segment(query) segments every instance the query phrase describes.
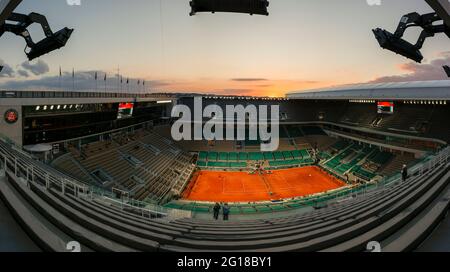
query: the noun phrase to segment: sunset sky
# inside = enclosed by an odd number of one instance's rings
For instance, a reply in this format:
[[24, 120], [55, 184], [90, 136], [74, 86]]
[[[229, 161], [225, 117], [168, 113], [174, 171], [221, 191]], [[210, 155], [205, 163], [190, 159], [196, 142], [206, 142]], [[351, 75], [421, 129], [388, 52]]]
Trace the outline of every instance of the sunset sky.
[[[135, 79], [145, 79], [148, 87], [158, 91], [183, 92], [198, 92], [237, 95], [281, 96], [290, 91], [353, 83], [370, 82], [441, 79], [446, 79], [440, 66], [450, 63], [450, 40], [442, 34], [426, 41], [423, 51], [426, 60], [423, 65], [414, 64], [404, 58], [379, 48], [371, 30], [378, 27], [394, 31], [402, 15], [414, 11], [425, 13], [433, 11], [423, 0], [382, 0], [381, 6], [369, 6], [366, 0], [270, 0], [269, 16], [252, 16], [241, 14], [199, 14], [190, 18], [189, 0], [81, 0], [82, 6], [68, 6], [65, 0], [24, 0], [17, 11], [24, 13], [35, 11], [46, 15], [54, 31], [66, 26], [76, 29], [66, 47], [29, 64], [23, 51], [25, 44], [22, 39], [6, 33], [0, 40], [0, 63], [7, 68], [0, 76], [0, 88], [24, 89], [29, 88], [58, 88], [59, 66], [68, 74], [63, 78], [62, 89], [72, 85], [71, 73], [73, 67], [77, 74], [76, 81], [77, 89], [92, 88], [92, 76], [95, 70], [109, 75], [110, 84], [114, 84], [114, 76], [120, 67], [120, 74]], [[415, 42], [419, 31], [410, 31], [406, 38]], [[43, 37], [39, 28], [33, 27], [31, 32], [38, 37]]]

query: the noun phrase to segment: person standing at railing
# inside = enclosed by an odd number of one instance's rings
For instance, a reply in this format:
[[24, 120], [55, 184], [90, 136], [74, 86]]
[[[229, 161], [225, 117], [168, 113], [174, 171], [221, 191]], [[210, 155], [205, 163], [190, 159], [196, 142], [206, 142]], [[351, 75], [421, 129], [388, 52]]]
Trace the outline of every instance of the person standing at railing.
[[213, 209], [214, 217], [215, 220], [218, 220], [220, 211], [221, 209], [221, 205], [218, 203], [216, 203]]
[[402, 181], [405, 182], [408, 178], [408, 170], [407, 165], [403, 165], [402, 172]]
[[228, 221], [229, 220], [230, 208], [226, 202], [223, 207], [223, 219], [224, 221]]

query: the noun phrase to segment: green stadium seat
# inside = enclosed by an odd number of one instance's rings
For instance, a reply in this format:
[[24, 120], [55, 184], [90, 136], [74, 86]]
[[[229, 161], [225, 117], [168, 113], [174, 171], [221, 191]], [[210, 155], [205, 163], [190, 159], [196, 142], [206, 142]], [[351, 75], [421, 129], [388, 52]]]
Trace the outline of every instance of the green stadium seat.
[[239, 160], [238, 153], [234, 152], [230, 152], [229, 154], [228, 152], [228, 160], [231, 161], [237, 161]]
[[272, 209], [270, 207], [266, 206], [256, 206], [255, 209], [259, 212], [263, 213], [268, 212], [272, 212]]
[[229, 162], [229, 166], [232, 168], [247, 168], [247, 163], [245, 162]]
[[307, 158], [311, 157], [307, 150], [300, 150], [301, 155], [303, 158]]
[[279, 166], [277, 161], [270, 161], [268, 162], [271, 167], [275, 167]]
[[270, 208], [274, 211], [283, 211], [289, 209], [283, 205], [270, 205]]
[[260, 161], [264, 160], [264, 157], [262, 153], [258, 152], [250, 152], [249, 155], [248, 159], [251, 161]]
[[228, 154], [229, 153], [221, 152], [219, 154], [219, 160], [222, 161], [228, 161]]
[[286, 204], [291, 208], [298, 208], [303, 207], [303, 205], [299, 203], [291, 202]]
[[184, 205], [183, 205], [182, 209], [185, 210], [192, 211], [196, 205], [196, 203], [192, 202]]
[[210, 212], [210, 207], [208, 206], [198, 206], [194, 207], [192, 211], [202, 213], [206, 213]]
[[358, 177], [363, 179], [369, 181], [376, 177], [376, 174], [373, 173], [368, 171], [368, 170], [363, 169], [361, 166], [358, 166], [353, 169], [353, 174]]
[[269, 161], [274, 160], [274, 157], [272, 152], [265, 152], [263, 153], [264, 159], [265, 160]]
[[208, 167], [221, 168], [229, 168], [229, 163], [227, 162], [217, 162], [209, 161], [207, 165]]
[[290, 151], [284, 151], [282, 152], [285, 159], [286, 160], [294, 159], [293, 158], [293, 157]]
[[171, 203], [166, 203], [168, 204], [164, 205], [164, 207], [174, 209], [182, 209], [183, 207], [184, 206], [173, 202], [169, 202]]
[[253, 214], [259, 212], [255, 209], [257, 208], [251, 207], [241, 207], [242, 212], [245, 214]]
[[300, 151], [298, 150], [293, 150], [295, 151], [291, 151], [292, 156], [296, 159], [302, 159], [302, 156]]
[[283, 152], [277, 151], [275, 153], [274, 151], [274, 156], [275, 160], [284, 160], [284, 157], [282, 153]]
[[245, 145], [248, 146], [257, 146], [261, 144], [260, 140], [245, 140]]
[[323, 151], [324, 152], [320, 152], [319, 155], [320, 158], [323, 159], [327, 160], [332, 158], [332, 155], [327, 152]]
[[314, 162], [315, 161], [311, 158], [307, 158], [309, 159], [305, 159], [303, 162], [307, 164], [313, 164]]
[[244, 152], [240, 152], [242, 153], [239, 153], [239, 161], [247, 161], [248, 159], [248, 154]]
[[197, 161], [197, 166], [202, 167], [206, 167], [207, 166], [207, 162], [203, 161]]
[[233, 214], [240, 214], [241, 212], [241, 211], [240, 207], [234, 206], [230, 208], [230, 213]]
[[209, 152], [208, 155], [208, 161], [217, 161], [218, 159], [218, 153], [216, 152]]
[[208, 156], [208, 153], [203, 151], [199, 153], [199, 155], [198, 159], [202, 161], [206, 161]]

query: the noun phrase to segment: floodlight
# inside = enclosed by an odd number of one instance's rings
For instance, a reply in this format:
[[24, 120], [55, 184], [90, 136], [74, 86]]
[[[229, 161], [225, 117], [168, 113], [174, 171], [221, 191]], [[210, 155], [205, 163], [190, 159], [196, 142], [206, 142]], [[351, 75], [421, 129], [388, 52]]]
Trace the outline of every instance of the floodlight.
[[[44, 15], [33, 13], [27, 15], [15, 13], [11, 13], [4, 23], [0, 23], [0, 38], [6, 31], [22, 37], [25, 39], [26, 43], [25, 53], [30, 61], [45, 54], [64, 47], [71, 36], [74, 29], [64, 28], [57, 32], [53, 33]], [[44, 39], [36, 43], [33, 40], [28, 30], [28, 26], [35, 23], [40, 24], [45, 35]]]
[[191, 11], [190, 15], [192, 16], [199, 12], [213, 12], [211, 13], [220, 12], [245, 13], [252, 15], [256, 14], [259, 15], [269, 15], [268, 11], [269, 1], [267, 0], [194, 0], [190, 1]]
[[450, 67], [448, 65], [444, 65], [446, 66], [443, 66], [443, 68], [449, 78], [450, 76]]
[[389, 50], [420, 63], [424, 58], [419, 49], [417, 49], [414, 45], [403, 39], [397, 37], [393, 34], [383, 29], [378, 28], [373, 31], [375, 36], [379, 43], [382, 48]]
[[65, 46], [71, 35], [74, 29], [64, 28], [63, 29], [55, 33], [30, 47], [30, 51], [26, 55], [30, 61], [36, 58], [61, 48]]
[[[438, 21], [442, 21], [442, 19], [436, 12], [422, 15], [415, 12], [413, 12], [402, 17], [395, 33], [392, 33], [386, 30], [378, 28], [373, 30], [373, 32], [381, 47], [385, 49], [389, 50], [420, 63], [424, 58], [420, 51], [427, 38], [432, 37], [438, 33], [444, 33], [450, 38], [450, 27], [446, 24], [434, 24]], [[423, 29], [419, 38], [416, 44], [413, 44], [403, 39], [403, 36], [406, 30], [411, 27], [419, 27]]]

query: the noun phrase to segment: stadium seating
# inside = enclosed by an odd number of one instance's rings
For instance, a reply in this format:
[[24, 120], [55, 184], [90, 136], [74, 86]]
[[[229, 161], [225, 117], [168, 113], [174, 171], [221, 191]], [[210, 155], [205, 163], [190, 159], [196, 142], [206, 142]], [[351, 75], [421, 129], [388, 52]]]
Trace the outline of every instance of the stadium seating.
[[240, 169], [246, 169], [251, 162], [263, 162], [267, 161], [271, 169], [304, 165], [309, 165], [314, 163], [314, 161], [307, 150], [295, 150], [293, 151], [259, 152], [199, 152], [197, 166], [201, 168], [213, 168], [225, 169], [229, 168]]
[[[324, 150], [319, 150], [318, 157], [321, 161], [320, 165], [332, 174], [344, 180], [348, 180], [348, 175], [353, 175], [357, 180], [370, 181], [380, 176], [380, 170], [382, 169], [393, 160], [395, 156], [391, 153], [387, 152], [382, 152], [375, 148], [365, 145], [353, 143], [345, 140], [339, 140]], [[198, 158], [197, 166], [203, 169], [246, 169], [250, 166], [252, 162], [262, 162], [266, 170], [270, 170], [286, 168], [299, 167], [314, 164], [314, 159], [306, 148], [301, 150], [266, 152], [200, 152]], [[396, 173], [399, 171], [402, 165], [398, 164], [389, 171]], [[404, 162], [407, 164], [412, 160], [408, 160]]]
[[[388, 164], [394, 157], [393, 153], [386, 152], [382, 152], [377, 149], [372, 147], [353, 144], [341, 140], [331, 146], [329, 150], [320, 152], [319, 156], [323, 161], [321, 165], [343, 179], [346, 175], [351, 174], [364, 181], [371, 181], [381, 174], [379, 170]], [[391, 171], [396, 172], [400, 171], [401, 165], [397, 164], [396, 169]], [[405, 163], [410, 162], [408, 159]]]
[[[297, 100], [296, 99], [280, 102], [274, 102], [280, 106], [280, 112], [284, 113], [287, 117], [282, 120], [280, 131], [282, 138], [289, 136], [292, 138], [301, 138], [299, 130], [294, 127], [299, 127], [301, 132], [306, 136], [311, 135], [324, 135], [325, 133], [321, 128], [324, 122], [328, 124], [334, 124], [347, 127], [359, 129], [363, 128], [370, 131], [395, 133], [400, 135], [419, 136], [430, 138], [434, 138], [450, 142], [450, 134], [449, 127], [440, 125], [446, 121], [445, 117], [448, 115], [449, 105], [419, 104], [406, 104], [399, 101], [395, 103], [394, 113], [392, 115], [384, 114], [378, 114], [376, 103], [352, 103], [347, 100]], [[215, 104], [225, 108], [227, 104], [232, 103], [234, 104], [245, 103], [245, 101], [231, 101], [218, 98], [219, 99], [204, 99], [205, 105], [211, 104]], [[274, 103], [262, 100], [252, 100], [254, 106], [275, 104]], [[193, 108], [192, 98], [181, 99], [180, 103]], [[300, 123], [303, 125], [288, 125], [283, 122], [294, 123]]]
[[[60, 188], [50, 186], [48, 189], [38, 180], [27, 185], [24, 180], [16, 178], [11, 170], [14, 164], [8, 162], [7, 178], [5, 182], [0, 182], [0, 195], [19, 220], [25, 224], [30, 235], [42, 248], [51, 251], [65, 251], [66, 241], [80, 241], [83, 251], [243, 251], [366, 251], [367, 241], [379, 241], [386, 251], [401, 251], [415, 249], [431, 231], [449, 207], [450, 199], [447, 191], [450, 183], [450, 165], [444, 164], [428, 171], [422, 175], [415, 176], [403, 183], [394, 183], [388, 187], [374, 189], [363, 196], [313, 211], [268, 219], [258, 219], [235, 222], [217, 222], [192, 218], [183, 218], [175, 219], [155, 217], [151, 219], [140, 216], [139, 210], [128, 209], [124, 210], [118, 206], [109, 204], [101, 197], [90, 197], [76, 196], [70, 191], [61, 192]], [[265, 206], [239, 207], [242, 209], [266, 211], [270, 209], [276, 211], [284, 209], [285, 204], [275, 204], [271, 207]], [[17, 174], [23, 177], [25, 173], [20, 170]], [[38, 163], [34, 163], [36, 167], [46, 167]], [[29, 160], [25, 157], [21, 157], [24, 163]]]
[[[115, 188], [127, 192], [139, 200], [147, 200], [153, 202], [161, 202], [169, 193], [180, 194], [189, 180], [195, 168], [191, 163], [192, 156], [184, 152], [168, 140], [155, 133], [147, 131], [138, 132], [130, 136], [121, 136], [112, 142], [94, 142], [84, 148], [85, 157], [79, 156], [76, 151], [59, 158], [53, 162], [53, 166], [76, 178], [81, 177], [86, 181], [94, 181], [106, 188]], [[112, 144], [117, 141], [124, 145]], [[94, 173], [103, 173], [98, 176]]]
[[299, 128], [301, 127], [295, 126], [286, 126], [288, 130], [289, 137], [294, 138], [296, 138], [304, 136], [303, 130]]

